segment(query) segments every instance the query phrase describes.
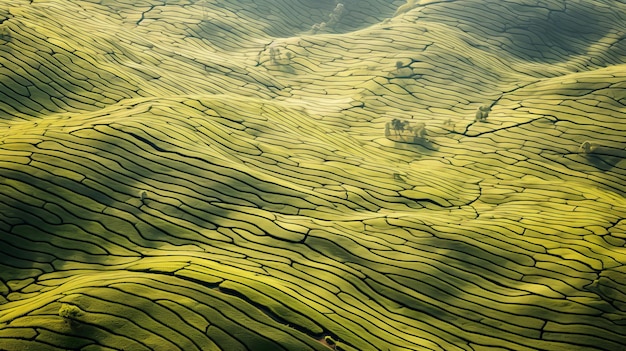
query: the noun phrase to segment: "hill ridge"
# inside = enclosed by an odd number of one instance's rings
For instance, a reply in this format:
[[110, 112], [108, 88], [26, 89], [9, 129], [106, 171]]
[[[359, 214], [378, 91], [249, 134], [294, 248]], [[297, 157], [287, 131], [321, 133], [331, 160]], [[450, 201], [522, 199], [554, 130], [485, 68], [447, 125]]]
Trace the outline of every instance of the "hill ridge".
[[0, 350], [250, 350], [618, 350], [625, 344], [626, 142], [625, 4], [616, 0], [406, 1], [177, 1], [37, 0], [11, 3], [0, 16]]

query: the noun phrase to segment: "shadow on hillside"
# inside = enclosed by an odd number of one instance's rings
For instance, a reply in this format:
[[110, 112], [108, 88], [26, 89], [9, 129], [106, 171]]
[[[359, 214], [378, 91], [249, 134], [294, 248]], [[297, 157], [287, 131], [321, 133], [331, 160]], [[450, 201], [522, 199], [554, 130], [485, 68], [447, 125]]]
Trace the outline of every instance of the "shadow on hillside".
[[589, 155], [584, 155], [589, 164], [600, 170], [605, 171], [609, 171], [616, 167], [621, 161], [625, 159], [624, 157], [619, 157], [604, 155], [596, 155], [593, 154]]
[[603, 39], [614, 27], [611, 15], [604, 13], [602, 7], [598, 7], [591, 11], [590, 5], [582, 3], [572, 3], [563, 11], [550, 10], [546, 15], [538, 15], [542, 12], [538, 10], [537, 15], [528, 17], [524, 21], [521, 16], [518, 21], [506, 25], [505, 31], [515, 47], [512, 51], [533, 60], [544, 62], [559, 62], [573, 56], [586, 54], [590, 47]]
[[617, 164], [626, 159], [626, 149], [614, 146], [608, 146], [589, 141], [584, 141], [579, 148], [579, 153], [584, 156], [587, 161], [596, 168], [607, 172], [617, 166]]

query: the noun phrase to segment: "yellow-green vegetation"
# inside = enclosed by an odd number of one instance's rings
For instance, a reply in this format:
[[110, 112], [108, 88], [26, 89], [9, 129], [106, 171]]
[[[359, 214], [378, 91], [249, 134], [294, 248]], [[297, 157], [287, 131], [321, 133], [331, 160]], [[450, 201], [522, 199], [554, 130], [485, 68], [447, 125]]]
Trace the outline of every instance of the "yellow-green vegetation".
[[211, 350], [347, 350], [623, 350], [626, 333], [626, 3], [617, 0], [309, 1], [117, 0], [0, 0], [0, 350]]
[[81, 314], [80, 310], [77, 306], [64, 303], [60, 306], [59, 310], [59, 314], [62, 318], [70, 320], [74, 320]]

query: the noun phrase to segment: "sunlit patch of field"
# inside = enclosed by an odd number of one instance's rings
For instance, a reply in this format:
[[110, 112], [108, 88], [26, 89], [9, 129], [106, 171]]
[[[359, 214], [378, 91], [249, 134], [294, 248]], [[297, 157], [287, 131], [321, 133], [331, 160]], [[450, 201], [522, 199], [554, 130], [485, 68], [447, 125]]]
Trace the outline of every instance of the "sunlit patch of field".
[[0, 350], [251, 350], [621, 350], [626, 342], [626, 5], [618, 0], [310, 1], [172, 1], [0, 0], [0, 133]]

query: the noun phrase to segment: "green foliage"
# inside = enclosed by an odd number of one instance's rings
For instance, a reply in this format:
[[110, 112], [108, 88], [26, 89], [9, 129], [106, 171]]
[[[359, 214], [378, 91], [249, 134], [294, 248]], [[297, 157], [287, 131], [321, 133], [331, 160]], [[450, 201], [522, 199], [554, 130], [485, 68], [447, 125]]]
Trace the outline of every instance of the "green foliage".
[[[392, 121], [387, 123], [385, 127], [385, 136], [395, 141], [424, 145], [429, 143], [426, 127], [424, 123], [412, 123], [406, 120], [394, 119]], [[393, 135], [391, 132], [393, 130]]]
[[332, 30], [339, 21], [345, 10], [344, 3], [337, 3], [337, 4], [333, 11], [329, 15], [329, 20], [326, 22], [317, 23], [313, 25], [311, 29], [314, 34], [323, 31], [328, 30]]
[[60, 307], [58, 313], [58, 314], [68, 322], [71, 323], [77, 319], [82, 313], [82, 312], [78, 306], [73, 305], [65, 303], [63, 303]]
[[585, 154], [589, 154], [595, 151], [595, 145], [594, 145], [589, 141], [585, 141], [580, 145], [579, 150], [579, 152]]
[[483, 105], [479, 107], [476, 113], [475, 121], [480, 122], [485, 122], [487, 118], [490, 111], [491, 111], [490, 107]]
[[284, 46], [282, 52], [280, 47], [278, 43], [273, 42], [269, 44], [269, 63], [275, 66], [282, 66], [289, 65], [294, 56], [294, 54], [290, 51], [286, 51]]
[[401, 60], [397, 60], [395, 64], [395, 71], [392, 72], [392, 76], [396, 78], [411, 78], [413, 75], [413, 70], [410, 66], [410, 62], [409, 64], [404, 64]]

